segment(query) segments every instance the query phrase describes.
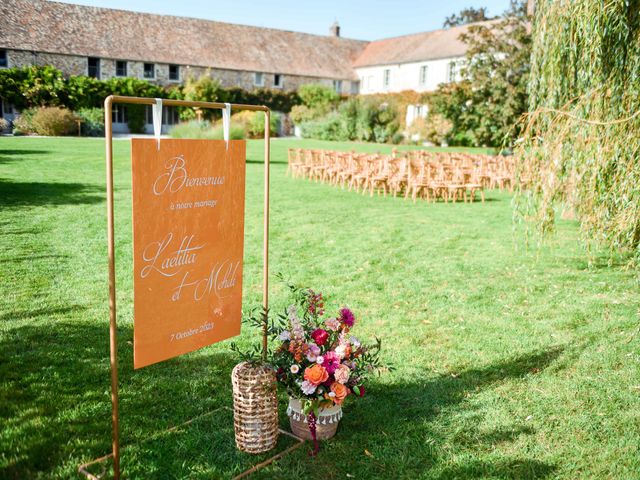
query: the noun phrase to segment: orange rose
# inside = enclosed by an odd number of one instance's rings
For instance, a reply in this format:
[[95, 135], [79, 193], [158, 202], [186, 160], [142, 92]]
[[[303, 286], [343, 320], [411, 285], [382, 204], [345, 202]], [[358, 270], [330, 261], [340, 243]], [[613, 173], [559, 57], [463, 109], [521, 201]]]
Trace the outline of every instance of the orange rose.
[[335, 395], [332, 400], [338, 405], [341, 405], [350, 392], [349, 388], [342, 384], [337, 382], [335, 382], [331, 385], [330, 389]]
[[304, 379], [317, 386], [326, 381], [329, 377], [328, 373], [324, 367], [318, 364], [314, 364], [314, 365], [305, 369], [304, 375]]

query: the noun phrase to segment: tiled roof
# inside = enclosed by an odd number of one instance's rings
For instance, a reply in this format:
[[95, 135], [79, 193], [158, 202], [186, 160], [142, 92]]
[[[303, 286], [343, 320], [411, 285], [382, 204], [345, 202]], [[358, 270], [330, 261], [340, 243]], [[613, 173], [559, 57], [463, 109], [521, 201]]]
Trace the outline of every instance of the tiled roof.
[[368, 66], [398, 64], [464, 56], [466, 52], [466, 44], [459, 39], [460, 35], [466, 32], [469, 26], [492, 22], [489, 21], [426, 32], [379, 40], [370, 42], [354, 63], [355, 68]]
[[467, 46], [458, 38], [469, 26], [462, 26], [368, 42], [331, 36], [325, 36], [182, 17], [161, 15], [85, 6], [41, 0], [0, 0], [0, 47], [21, 50], [161, 63], [338, 79], [357, 79], [353, 68], [378, 65], [395, 64], [463, 56]]
[[368, 42], [330, 36], [324, 36], [181, 17], [151, 14], [76, 5], [38, 0], [0, 0], [0, 47], [14, 49], [97, 57], [208, 67], [226, 69], [341, 79], [355, 79], [352, 64]]

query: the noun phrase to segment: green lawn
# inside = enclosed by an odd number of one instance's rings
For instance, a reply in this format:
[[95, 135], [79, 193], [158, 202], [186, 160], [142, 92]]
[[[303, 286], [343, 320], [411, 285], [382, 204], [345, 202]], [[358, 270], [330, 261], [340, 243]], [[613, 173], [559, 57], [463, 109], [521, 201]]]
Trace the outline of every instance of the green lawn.
[[[372, 382], [365, 398], [348, 404], [337, 437], [323, 445], [319, 457], [310, 460], [305, 446], [251, 478], [401, 479], [500, 478], [638, 478], [640, 474], [640, 330], [638, 320], [639, 291], [634, 272], [600, 261], [588, 268], [574, 222], [562, 221], [557, 234], [543, 250], [528, 252], [513, 229], [510, 196], [492, 191], [485, 204], [413, 204], [400, 199], [362, 196], [328, 186], [285, 177], [286, 149], [292, 145], [390, 152], [390, 146], [273, 140], [271, 270], [332, 295], [336, 303], [348, 302], [358, 315], [360, 336], [382, 336], [385, 360], [397, 368]], [[104, 152], [100, 139], [0, 138], [0, 479], [77, 478], [76, 465], [110, 452], [110, 425]], [[264, 459], [235, 451], [230, 411], [222, 409], [177, 432], [140, 441], [172, 425], [231, 404], [230, 372], [235, 362], [226, 342], [134, 372], [132, 368], [131, 200], [129, 141], [115, 141], [117, 263], [121, 376], [121, 414], [124, 470], [128, 478], [227, 478]], [[260, 299], [262, 186], [261, 141], [248, 142], [245, 266], [245, 306], [257, 305]], [[271, 295], [278, 306], [284, 301], [284, 288], [274, 282]], [[258, 335], [245, 329], [240, 342], [247, 344]], [[284, 395], [281, 402], [282, 425], [286, 425]]]

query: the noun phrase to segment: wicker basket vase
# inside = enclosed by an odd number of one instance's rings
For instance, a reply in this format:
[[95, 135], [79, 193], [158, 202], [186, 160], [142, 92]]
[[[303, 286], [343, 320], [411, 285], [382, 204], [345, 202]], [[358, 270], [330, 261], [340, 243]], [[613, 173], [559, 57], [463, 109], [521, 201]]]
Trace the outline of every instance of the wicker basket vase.
[[231, 375], [233, 388], [235, 440], [238, 449], [248, 453], [260, 453], [268, 451], [276, 446], [279, 431], [277, 394], [275, 373], [272, 369], [264, 365], [242, 362], [234, 367]]
[[[324, 440], [332, 438], [336, 433], [340, 419], [342, 418], [342, 408], [338, 405], [334, 405], [333, 407], [320, 409], [316, 425], [316, 436], [318, 440]], [[290, 419], [290, 423], [292, 431], [297, 437], [309, 440], [313, 439], [312, 438], [307, 419], [302, 410], [302, 405], [299, 399], [290, 398], [287, 413]]]

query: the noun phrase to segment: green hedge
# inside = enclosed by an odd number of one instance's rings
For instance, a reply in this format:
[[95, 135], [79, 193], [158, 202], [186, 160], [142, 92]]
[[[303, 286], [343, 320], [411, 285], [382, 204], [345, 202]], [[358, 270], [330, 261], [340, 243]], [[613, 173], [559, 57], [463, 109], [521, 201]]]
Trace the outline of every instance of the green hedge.
[[[74, 111], [84, 109], [102, 107], [104, 98], [109, 95], [138, 96], [142, 97], [184, 99], [183, 86], [164, 88], [146, 81], [133, 78], [112, 78], [104, 81], [85, 76], [75, 76], [65, 77], [60, 70], [50, 66], [30, 66], [21, 68], [0, 69], [0, 97], [21, 111], [30, 108], [44, 106], [62, 106]], [[278, 90], [259, 89], [248, 91], [233, 86], [232, 88], [219, 88], [217, 100], [223, 102], [265, 105], [275, 111], [289, 112], [293, 106], [301, 103], [297, 93]]]

